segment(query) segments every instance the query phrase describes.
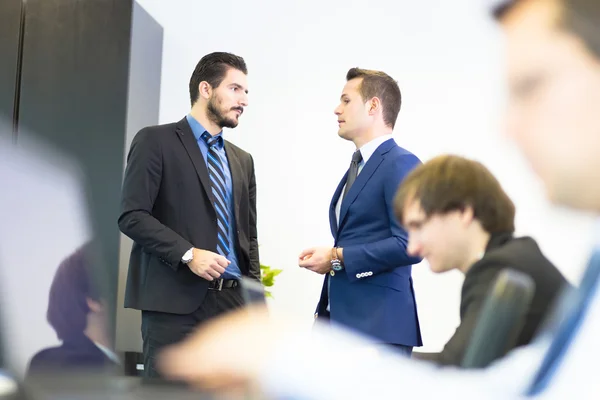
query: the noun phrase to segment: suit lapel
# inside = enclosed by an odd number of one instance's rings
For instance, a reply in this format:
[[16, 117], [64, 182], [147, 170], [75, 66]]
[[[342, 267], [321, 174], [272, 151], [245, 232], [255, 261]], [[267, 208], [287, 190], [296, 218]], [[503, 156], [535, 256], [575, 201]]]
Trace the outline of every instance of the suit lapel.
[[338, 224], [336, 216], [336, 206], [347, 178], [348, 172], [346, 172], [335, 191], [331, 202], [329, 211], [330, 227], [333, 237], [337, 239], [338, 228]]
[[351, 187], [346, 196], [342, 201], [339, 220], [339, 230], [341, 228], [350, 206], [356, 199], [366, 184], [383, 160], [383, 157], [377, 152], [375, 152], [364, 166]]
[[357, 177], [352, 186], [343, 200], [341, 206], [338, 228], [338, 232], [341, 229], [350, 206], [361, 192], [368, 181], [378, 168], [384, 159], [384, 155], [394, 146], [397, 146], [394, 141], [390, 139], [379, 146], [371, 156]]
[[183, 119], [178, 122], [176, 126], [176, 131], [178, 136], [182, 142], [194, 166], [203, 187], [214, 208], [215, 199], [211, 189], [209, 176], [207, 167], [195, 137], [185, 117]]
[[232, 179], [232, 183], [233, 199], [235, 218], [236, 224], [239, 224], [239, 211], [241, 194], [243, 179], [242, 180], [243, 172], [239, 159], [236, 154], [232, 149], [230, 144], [228, 141], [224, 141], [224, 146], [227, 157], [231, 175]]

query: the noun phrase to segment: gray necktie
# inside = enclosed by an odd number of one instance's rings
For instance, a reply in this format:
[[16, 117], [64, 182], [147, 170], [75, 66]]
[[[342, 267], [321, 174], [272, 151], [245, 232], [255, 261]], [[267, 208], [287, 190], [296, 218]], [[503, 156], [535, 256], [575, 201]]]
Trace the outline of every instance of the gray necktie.
[[352, 159], [348, 173], [346, 184], [344, 191], [344, 198], [348, 192], [350, 188], [353, 184], [358, 174], [359, 165], [362, 160], [362, 156], [360, 150], [356, 150], [353, 155]]

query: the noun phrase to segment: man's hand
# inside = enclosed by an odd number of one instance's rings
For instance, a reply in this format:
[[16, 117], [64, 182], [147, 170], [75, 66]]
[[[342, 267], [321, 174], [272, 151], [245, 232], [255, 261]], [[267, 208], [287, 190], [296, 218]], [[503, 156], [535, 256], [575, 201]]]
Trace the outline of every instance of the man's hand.
[[200, 277], [210, 281], [219, 278], [224, 273], [225, 269], [231, 262], [223, 256], [209, 251], [193, 248], [193, 260], [187, 264], [191, 271]]
[[331, 265], [332, 247], [314, 247], [305, 250], [300, 253], [299, 258], [299, 266], [320, 274], [324, 274], [328, 273], [331, 269]]

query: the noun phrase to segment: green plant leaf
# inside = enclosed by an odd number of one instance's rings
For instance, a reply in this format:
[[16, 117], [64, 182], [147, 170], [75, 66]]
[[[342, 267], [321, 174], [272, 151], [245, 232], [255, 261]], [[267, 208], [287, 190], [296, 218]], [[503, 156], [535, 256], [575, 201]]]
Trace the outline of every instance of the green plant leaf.
[[[275, 277], [279, 275], [283, 270], [281, 269], [273, 269], [269, 266], [260, 264], [261, 276], [261, 281], [264, 287], [271, 287], [274, 285]], [[270, 291], [265, 290], [265, 296], [271, 298], [273, 297]]]

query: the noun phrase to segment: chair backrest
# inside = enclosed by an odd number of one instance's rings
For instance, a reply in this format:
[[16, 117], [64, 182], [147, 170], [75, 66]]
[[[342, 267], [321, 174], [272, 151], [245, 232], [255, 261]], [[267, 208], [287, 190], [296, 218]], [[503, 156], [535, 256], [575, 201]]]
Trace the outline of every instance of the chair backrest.
[[493, 361], [505, 355], [510, 349], [514, 347], [525, 322], [525, 317], [535, 291], [535, 283], [530, 276], [510, 268], [506, 268], [500, 272], [482, 307], [474, 330], [461, 365], [464, 368], [482, 368], [487, 366]]

